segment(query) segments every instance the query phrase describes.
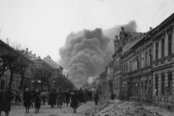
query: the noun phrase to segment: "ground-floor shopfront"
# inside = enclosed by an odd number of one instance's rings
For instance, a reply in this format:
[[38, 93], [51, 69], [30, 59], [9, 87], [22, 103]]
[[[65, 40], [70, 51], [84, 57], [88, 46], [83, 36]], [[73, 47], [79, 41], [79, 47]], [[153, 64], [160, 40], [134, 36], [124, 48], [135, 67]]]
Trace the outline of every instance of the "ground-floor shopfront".
[[121, 89], [120, 87], [121, 95], [120, 93], [121, 97], [121, 98], [126, 99], [140, 100], [145, 101], [152, 101], [153, 92], [152, 89], [153, 86], [151, 85], [153, 84], [152, 81], [152, 75], [151, 71], [148, 72], [137, 72], [130, 74], [124, 75], [121, 81]]
[[158, 104], [162, 106], [174, 106], [174, 68], [173, 64], [168, 64], [166, 65], [162, 65], [164, 66], [157, 67], [153, 69], [153, 94], [154, 92], [153, 97], [153, 102], [156, 104]]

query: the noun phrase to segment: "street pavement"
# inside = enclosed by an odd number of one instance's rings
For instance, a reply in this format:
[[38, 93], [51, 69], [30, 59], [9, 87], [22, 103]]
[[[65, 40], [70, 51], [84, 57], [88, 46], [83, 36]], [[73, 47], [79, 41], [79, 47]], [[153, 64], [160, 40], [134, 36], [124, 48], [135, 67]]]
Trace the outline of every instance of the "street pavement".
[[[43, 106], [43, 105], [41, 106], [40, 113], [35, 114], [34, 112], [34, 108], [32, 108], [30, 109], [30, 113], [28, 114], [25, 113], [25, 110], [23, 106], [22, 105], [18, 106], [20, 105], [16, 106], [12, 106], [11, 111], [9, 115], [10, 116], [83, 116], [84, 112], [93, 108], [94, 107], [94, 103], [92, 102], [88, 102], [85, 104], [81, 104], [77, 110], [77, 113], [73, 113], [73, 112], [72, 108], [68, 107], [65, 105], [63, 105], [62, 109], [58, 109], [57, 107], [53, 108], [52, 108], [48, 105]], [[2, 112], [2, 116], [6, 116], [3, 114]]]
[[[52, 108], [48, 105], [42, 106], [39, 114], [35, 114], [34, 112], [34, 108], [31, 108], [29, 114], [26, 114], [25, 111], [24, 107], [20, 105], [16, 106], [13, 105], [9, 116], [174, 116], [174, 112], [173, 111], [171, 112], [166, 109], [158, 107], [158, 106], [151, 105], [139, 103], [140, 102], [130, 101], [122, 101], [115, 99], [117, 100], [102, 100], [97, 106], [93, 104], [95, 103], [93, 102], [88, 102], [85, 104], [81, 104], [77, 110], [77, 113], [73, 113], [73, 109], [69, 107], [68, 107], [64, 104], [62, 108], [60, 109], [56, 108], [58, 107]], [[1, 116], [5, 116], [4, 114]]]

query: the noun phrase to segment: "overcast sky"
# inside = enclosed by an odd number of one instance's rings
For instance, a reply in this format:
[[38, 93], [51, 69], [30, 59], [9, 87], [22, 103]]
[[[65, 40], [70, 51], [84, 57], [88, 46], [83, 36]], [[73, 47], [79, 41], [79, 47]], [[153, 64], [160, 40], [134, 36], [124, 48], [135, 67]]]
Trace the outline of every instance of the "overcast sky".
[[132, 20], [136, 20], [138, 27], [138, 31], [147, 31], [150, 27], [154, 27], [174, 12], [174, 0], [0, 0], [0, 38], [6, 41], [6, 38], [8, 38], [10, 44], [22, 48], [28, 48], [38, 55], [42, 57], [42, 58], [49, 54], [55, 61], [59, 61], [59, 48], [64, 46], [65, 41], [68, 34], [72, 32], [76, 32], [83, 29], [93, 29], [97, 27], [100, 27], [104, 29], [108, 29], [113, 27], [116, 25], [125, 24]]

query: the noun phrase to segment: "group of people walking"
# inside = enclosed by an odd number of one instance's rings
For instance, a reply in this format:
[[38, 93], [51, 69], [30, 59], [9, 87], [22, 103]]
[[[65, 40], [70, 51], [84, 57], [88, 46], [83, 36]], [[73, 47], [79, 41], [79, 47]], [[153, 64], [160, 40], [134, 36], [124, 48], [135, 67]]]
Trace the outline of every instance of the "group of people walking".
[[[41, 104], [40, 101], [41, 101], [40, 94], [39, 90], [37, 88], [36, 91], [33, 92], [29, 91], [29, 90], [27, 87], [23, 93], [23, 98], [24, 106], [27, 114], [28, 112], [29, 114], [29, 109], [32, 105], [34, 101], [35, 111], [35, 113], [39, 113], [39, 109]], [[5, 114], [5, 116], [8, 116], [11, 109], [11, 104], [13, 97], [14, 99], [14, 94], [12, 93], [10, 89], [0, 88], [0, 116], [1, 116], [1, 114], [2, 110]]]
[[29, 112], [30, 107], [33, 107], [33, 103], [34, 103], [35, 111], [35, 113], [39, 113], [39, 111], [41, 104], [41, 96], [39, 91], [37, 88], [36, 90], [32, 92], [31, 90], [30, 92], [28, 88], [26, 88], [23, 94], [23, 97], [24, 105], [26, 113], [30, 113]]
[[[35, 109], [35, 113], [39, 113], [39, 110], [41, 106], [41, 100], [44, 106], [46, 101], [51, 107], [52, 109], [55, 105], [56, 106], [59, 108], [61, 108], [64, 103], [67, 107], [71, 107], [72, 108], [74, 113], [76, 113], [76, 109], [82, 104], [88, 102], [86, 101], [90, 101], [94, 100], [96, 105], [98, 104], [99, 99], [99, 95], [98, 91], [95, 92], [87, 90], [81, 90], [83, 89], [78, 90], [64, 91], [61, 90], [57, 91], [54, 89], [50, 90], [48, 96], [44, 95], [41, 95], [41, 92], [37, 89], [36, 89], [33, 91], [29, 90], [29, 88], [26, 88], [23, 93], [23, 104], [25, 108], [25, 113], [29, 113], [29, 109], [32, 107], [36, 108]], [[3, 111], [5, 112], [5, 116], [9, 116], [8, 115], [11, 109], [11, 102], [13, 98], [13, 96], [9, 89], [5, 90], [4, 89], [0, 89], [0, 116], [1, 116], [1, 112]]]
[[79, 104], [86, 103], [88, 101], [94, 100], [96, 105], [97, 105], [99, 98], [99, 94], [100, 93], [96, 92], [95, 93], [91, 91], [85, 90], [80, 89], [80, 90], [64, 91], [60, 91], [56, 92], [56, 90], [52, 90], [49, 94], [49, 99], [48, 103], [50, 104], [52, 108], [53, 108], [56, 104], [58, 108], [61, 108], [63, 104], [66, 104], [68, 108], [69, 106], [73, 108], [74, 113], [76, 113], [76, 109], [81, 105]]

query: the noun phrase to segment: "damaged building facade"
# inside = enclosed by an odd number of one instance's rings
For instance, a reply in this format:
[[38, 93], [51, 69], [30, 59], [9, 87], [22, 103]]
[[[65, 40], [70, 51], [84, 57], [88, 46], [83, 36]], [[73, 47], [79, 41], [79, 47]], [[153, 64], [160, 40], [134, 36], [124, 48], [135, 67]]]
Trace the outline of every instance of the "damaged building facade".
[[156, 103], [160, 105], [168, 105], [166, 106], [174, 105], [174, 14], [170, 16], [160, 24], [156, 27], [154, 29], [150, 28], [150, 30], [146, 33], [126, 32], [122, 26], [119, 36], [116, 36], [114, 42], [113, 66], [113, 91], [116, 96], [120, 98], [127, 99], [131, 99], [151, 102]]
[[151, 32], [153, 45], [153, 62], [152, 66], [153, 78], [153, 89], [154, 95], [153, 100], [157, 103], [163, 104], [174, 105], [174, 14], [171, 15], [171, 16], [164, 21]]

